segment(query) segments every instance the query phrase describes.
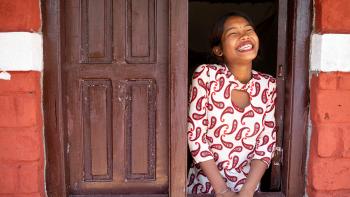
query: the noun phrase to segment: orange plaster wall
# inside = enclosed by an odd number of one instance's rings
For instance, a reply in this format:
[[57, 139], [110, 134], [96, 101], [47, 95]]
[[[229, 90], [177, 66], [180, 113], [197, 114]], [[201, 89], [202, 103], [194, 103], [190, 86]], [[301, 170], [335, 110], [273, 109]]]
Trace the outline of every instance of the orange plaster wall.
[[0, 197], [44, 197], [44, 184], [43, 149], [42, 126], [41, 103], [41, 73], [36, 71], [29, 72], [10, 72], [12, 80], [0, 80], [0, 175]]
[[18, 31], [35, 32], [39, 31], [41, 26], [40, 11], [40, 0], [0, 0], [0, 32], [11, 32]]
[[[0, 80], [0, 179], [0, 197], [44, 197], [44, 162], [43, 139], [43, 125], [41, 105], [41, 72], [37, 71], [32, 71], [28, 72], [10, 72], [11, 76], [11, 80]], [[41, 24], [40, 13], [40, 0], [0, 0], [0, 32], [16, 32], [20, 31], [31, 32], [36, 32], [40, 31]]]
[[316, 32], [327, 33], [350, 33], [350, 4], [349, 0], [315, 0], [316, 14]]
[[312, 134], [310, 148], [310, 156], [308, 166], [308, 179], [307, 192], [310, 197], [325, 197], [329, 196], [346, 197], [350, 196], [350, 134], [350, 73], [342, 72], [331, 72], [329, 73], [322, 73], [312, 75], [311, 84], [311, 106]]
[[[321, 72], [312, 75], [311, 82], [310, 110], [312, 126], [312, 132], [308, 165], [307, 185], [306, 189], [309, 197], [350, 197], [350, 98], [350, 72]], [[347, 0], [315, 0], [315, 26], [315, 31], [320, 34], [329, 33], [337, 33], [350, 34], [350, 2]]]

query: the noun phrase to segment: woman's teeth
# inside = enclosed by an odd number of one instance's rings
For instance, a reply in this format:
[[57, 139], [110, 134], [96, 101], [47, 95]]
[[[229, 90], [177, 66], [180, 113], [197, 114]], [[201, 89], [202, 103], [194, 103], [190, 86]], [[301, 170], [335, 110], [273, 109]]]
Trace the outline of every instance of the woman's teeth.
[[245, 51], [249, 50], [253, 48], [253, 45], [251, 44], [246, 44], [238, 48], [238, 51]]

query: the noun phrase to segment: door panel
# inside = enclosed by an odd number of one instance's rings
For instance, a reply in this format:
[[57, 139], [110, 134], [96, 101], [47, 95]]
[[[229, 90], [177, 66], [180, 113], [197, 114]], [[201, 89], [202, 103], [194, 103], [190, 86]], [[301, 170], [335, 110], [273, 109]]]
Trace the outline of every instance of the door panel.
[[168, 44], [169, 40], [168, 15], [168, 1], [144, 0], [71, 0], [65, 2], [65, 37], [64, 41], [65, 51], [62, 72], [62, 82], [65, 132], [66, 136], [67, 159], [66, 164], [69, 170], [69, 194], [74, 195], [82, 194], [90, 196], [101, 194], [167, 194], [169, 187], [169, 106]]
[[156, 49], [157, 49], [155, 36], [156, 28], [155, 30], [156, 25], [155, 10], [156, 0], [127, 0], [127, 47], [127, 51], [126, 59], [128, 63], [154, 63], [156, 60]]
[[89, 182], [104, 181], [111, 181], [113, 177], [112, 176], [113, 169], [112, 168], [113, 163], [112, 158], [113, 151], [112, 144], [112, 103], [111, 98], [112, 86], [110, 80], [83, 80], [81, 85], [82, 91], [82, 103], [83, 107], [82, 112], [83, 123], [82, 124], [83, 150], [84, 180]]
[[112, 63], [112, 44], [113, 46], [112, 37], [113, 26], [112, 15], [112, 0], [102, 0], [98, 1], [94, 0], [81, 0], [80, 4], [81, 30], [80, 34], [81, 40], [81, 63]]

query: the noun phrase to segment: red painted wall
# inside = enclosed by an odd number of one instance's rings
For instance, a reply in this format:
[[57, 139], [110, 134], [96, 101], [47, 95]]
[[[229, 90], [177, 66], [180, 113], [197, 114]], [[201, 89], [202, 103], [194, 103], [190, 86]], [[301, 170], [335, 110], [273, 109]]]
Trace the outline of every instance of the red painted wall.
[[[312, 74], [311, 85], [311, 95], [310, 99], [311, 109], [312, 132], [310, 148], [310, 155], [308, 164], [307, 191], [310, 197], [350, 197], [350, 73], [346, 72], [322, 72], [317, 74]], [[341, 33], [350, 34], [350, 2], [347, 0], [315, 0], [316, 25], [315, 30], [319, 33]]]
[[321, 73], [312, 76], [311, 85], [311, 110], [312, 132], [309, 163], [308, 184], [308, 189], [309, 196], [316, 197], [324, 197], [329, 196], [346, 197], [350, 196], [350, 109], [350, 73], [332, 72], [330, 73]]
[[[10, 72], [12, 77], [10, 81], [4, 80], [0, 80], [0, 197], [44, 197], [44, 169], [42, 109], [41, 108], [41, 72], [34, 71], [28, 72]], [[40, 0], [0, 0], [0, 32], [19, 31], [34, 32], [38, 32], [41, 26], [40, 13]]]
[[315, 1], [316, 13], [316, 26], [315, 30], [318, 32], [327, 33], [350, 33], [350, 4], [348, 0], [313, 0]]
[[0, 175], [0, 197], [26, 197], [43, 196], [44, 192], [43, 169], [43, 149], [41, 103], [41, 84], [40, 86], [41, 72], [10, 72], [12, 79], [8, 81], [0, 80]]
[[40, 0], [0, 0], [0, 32], [11, 32], [16, 31], [35, 32], [39, 31], [41, 26], [40, 11]]

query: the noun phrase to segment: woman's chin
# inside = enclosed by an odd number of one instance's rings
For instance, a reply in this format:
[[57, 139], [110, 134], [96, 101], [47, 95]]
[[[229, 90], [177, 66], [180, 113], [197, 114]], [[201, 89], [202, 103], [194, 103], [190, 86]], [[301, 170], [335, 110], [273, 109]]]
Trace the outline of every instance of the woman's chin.
[[252, 62], [256, 57], [256, 55], [248, 55], [250, 56], [246, 55], [248, 56], [240, 56], [239, 60], [237, 57], [234, 61], [231, 62], [234, 64], [238, 65], [242, 65], [251, 64]]

